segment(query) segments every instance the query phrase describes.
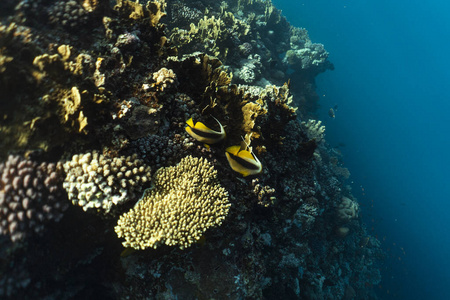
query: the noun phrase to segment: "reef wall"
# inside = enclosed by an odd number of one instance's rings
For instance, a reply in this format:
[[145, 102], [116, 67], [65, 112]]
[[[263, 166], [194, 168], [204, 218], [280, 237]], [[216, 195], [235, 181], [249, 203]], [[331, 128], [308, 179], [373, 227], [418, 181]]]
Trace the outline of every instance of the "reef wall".
[[[368, 234], [359, 217], [359, 205], [347, 183], [350, 173], [342, 164], [340, 155], [326, 144], [324, 126], [314, 118], [318, 100], [314, 85], [315, 75], [333, 68], [323, 44], [312, 43], [305, 29], [293, 27], [270, 1], [254, 0], [218, 1], [34, 0], [7, 0], [0, 3], [0, 194], [0, 297], [14, 299], [327, 299], [377, 299], [373, 288], [380, 282], [379, 263], [383, 256], [378, 240]], [[198, 135], [212, 141], [206, 145]], [[197, 135], [185, 128], [191, 126]]]

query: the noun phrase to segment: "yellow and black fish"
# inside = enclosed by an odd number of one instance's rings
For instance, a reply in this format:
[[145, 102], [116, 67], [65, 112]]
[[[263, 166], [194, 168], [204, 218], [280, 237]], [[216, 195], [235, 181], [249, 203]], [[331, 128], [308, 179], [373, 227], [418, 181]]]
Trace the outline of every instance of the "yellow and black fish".
[[259, 174], [262, 170], [262, 165], [261, 163], [251, 150], [251, 148], [247, 150], [248, 147], [243, 143], [240, 145], [232, 146], [227, 148], [225, 153], [228, 161], [232, 169], [237, 172], [241, 174], [245, 177], [251, 175]]
[[221, 123], [217, 119], [213, 117], [216, 120], [220, 127], [220, 131], [216, 131], [211, 129], [202, 123], [197, 121], [195, 124], [192, 118], [186, 121], [187, 125], [185, 129], [187, 133], [198, 141], [208, 144], [212, 144], [217, 143], [224, 139], [226, 135], [225, 131]]

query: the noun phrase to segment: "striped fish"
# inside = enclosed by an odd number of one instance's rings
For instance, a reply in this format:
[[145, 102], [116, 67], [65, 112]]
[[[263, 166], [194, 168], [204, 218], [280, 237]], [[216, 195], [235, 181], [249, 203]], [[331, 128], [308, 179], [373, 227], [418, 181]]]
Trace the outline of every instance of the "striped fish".
[[216, 120], [220, 127], [220, 131], [216, 131], [211, 129], [202, 123], [197, 121], [195, 124], [192, 118], [186, 121], [187, 125], [185, 129], [187, 133], [198, 141], [208, 144], [212, 144], [217, 143], [224, 139], [226, 135], [225, 131], [221, 123], [217, 119], [213, 117]]
[[251, 150], [251, 147], [248, 151], [245, 144], [239, 145], [228, 147], [226, 150], [226, 156], [231, 168], [235, 171], [241, 174], [245, 177], [251, 175], [259, 174], [262, 170], [262, 165], [261, 163]]

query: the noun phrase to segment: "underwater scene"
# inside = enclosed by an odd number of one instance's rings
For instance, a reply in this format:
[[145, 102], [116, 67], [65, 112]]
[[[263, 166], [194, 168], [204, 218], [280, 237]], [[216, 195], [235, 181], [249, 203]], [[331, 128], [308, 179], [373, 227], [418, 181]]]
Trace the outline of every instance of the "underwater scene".
[[[446, 282], [450, 282], [450, 262], [446, 260], [450, 243], [449, 222], [440, 203], [450, 199], [448, 175], [436, 173], [450, 161], [439, 149], [450, 148], [449, 126], [445, 122], [450, 105], [438, 103], [450, 93], [444, 88], [450, 81], [434, 62], [434, 57], [445, 54], [445, 47], [428, 54], [433, 40], [424, 26], [428, 11], [419, 7], [412, 8], [376, 1], [199, 0], [1, 0], [0, 13], [0, 299], [447, 299]], [[415, 48], [423, 56], [414, 56], [410, 43], [424, 46]], [[428, 80], [429, 72], [443, 76]], [[416, 24], [419, 12], [424, 23]], [[449, 29], [440, 23], [432, 28]]]

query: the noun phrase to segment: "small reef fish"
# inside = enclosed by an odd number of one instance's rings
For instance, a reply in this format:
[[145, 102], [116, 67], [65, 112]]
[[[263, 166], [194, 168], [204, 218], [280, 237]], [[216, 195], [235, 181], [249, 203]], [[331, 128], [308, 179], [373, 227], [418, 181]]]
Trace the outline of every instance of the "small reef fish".
[[335, 113], [336, 113], [338, 109], [338, 105], [337, 104], [333, 106], [335, 107], [329, 109], [328, 113], [329, 117], [334, 119], [335, 117]]
[[334, 119], [335, 117], [335, 112], [333, 108], [330, 108], [328, 112], [329, 117]]
[[192, 118], [186, 121], [187, 125], [185, 129], [187, 133], [198, 141], [202, 142], [206, 144], [212, 144], [217, 143], [224, 139], [226, 135], [225, 131], [221, 123], [217, 119], [213, 117], [216, 120], [220, 127], [220, 131], [216, 131], [211, 129], [202, 123], [197, 121], [195, 124]]
[[228, 161], [232, 169], [237, 172], [241, 174], [245, 177], [251, 175], [259, 174], [262, 170], [262, 165], [261, 163], [251, 150], [251, 148], [247, 150], [246, 144], [244, 142], [240, 145], [232, 146], [227, 148], [225, 153]]

